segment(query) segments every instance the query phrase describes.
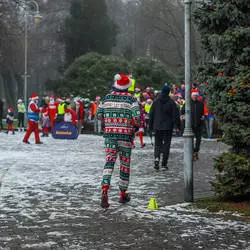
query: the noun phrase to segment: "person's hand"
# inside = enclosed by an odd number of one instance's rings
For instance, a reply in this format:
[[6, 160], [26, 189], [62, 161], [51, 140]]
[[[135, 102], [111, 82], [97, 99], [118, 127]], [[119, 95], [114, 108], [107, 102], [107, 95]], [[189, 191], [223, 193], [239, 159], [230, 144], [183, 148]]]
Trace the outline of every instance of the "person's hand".
[[180, 120], [185, 120], [185, 116], [183, 115], [181, 115], [180, 118]]
[[205, 118], [204, 114], [201, 118], [202, 122]]

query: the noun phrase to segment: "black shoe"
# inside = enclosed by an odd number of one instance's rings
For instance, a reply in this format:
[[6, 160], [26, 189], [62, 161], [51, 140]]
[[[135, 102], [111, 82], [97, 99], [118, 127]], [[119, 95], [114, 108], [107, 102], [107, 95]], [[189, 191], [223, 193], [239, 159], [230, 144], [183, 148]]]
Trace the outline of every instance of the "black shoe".
[[45, 137], [46, 135], [47, 134], [42, 134], [41, 137]]
[[159, 160], [155, 160], [155, 164], [154, 168], [157, 170], [159, 170]]
[[30, 142], [28, 141], [23, 141], [23, 143], [30, 144]]
[[41, 142], [36, 142], [36, 144], [43, 144], [43, 142], [39, 141]]
[[109, 207], [108, 198], [107, 192], [103, 192], [101, 198], [101, 207], [104, 208], [108, 208]]
[[14, 135], [15, 133], [13, 130], [12, 134]]
[[168, 169], [167, 163], [166, 162], [162, 162], [162, 166], [164, 169]]

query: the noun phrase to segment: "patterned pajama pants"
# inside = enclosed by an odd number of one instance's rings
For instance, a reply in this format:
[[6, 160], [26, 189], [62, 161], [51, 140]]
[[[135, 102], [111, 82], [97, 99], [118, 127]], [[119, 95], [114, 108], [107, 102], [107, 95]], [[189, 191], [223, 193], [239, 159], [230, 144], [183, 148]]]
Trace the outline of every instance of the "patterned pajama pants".
[[128, 187], [129, 182], [130, 170], [130, 159], [131, 155], [132, 143], [131, 141], [127, 141], [112, 139], [105, 139], [106, 164], [105, 164], [103, 172], [102, 188], [108, 190], [111, 182], [111, 179], [114, 167], [118, 155], [119, 153], [120, 165], [120, 179], [119, 186], [120, 190], [126, 191]]

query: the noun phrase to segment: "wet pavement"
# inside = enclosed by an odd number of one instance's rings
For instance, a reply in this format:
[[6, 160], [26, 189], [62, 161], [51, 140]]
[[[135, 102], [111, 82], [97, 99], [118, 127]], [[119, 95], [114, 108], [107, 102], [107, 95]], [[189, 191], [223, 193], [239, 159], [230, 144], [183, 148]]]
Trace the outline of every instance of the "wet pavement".
[[[100, 185], [104, 160], [103, 137], [91, 135], [82, 135], [76, 141], [56, 140], [45, 137], [43, 145], [24, 145], [21, 141], [23, 134], [7, 135], [0, 132], [0, 249], [168, 249], [250, 249], [250, 227], [249, 223], [226, 218], [219, 214], [214, 215], [203, 210], [191, 209], [189, 204], [183, 203], [183, 138], [174, 138], [172, 144], [168, 170], [155, 171], [153, 167], [153, 148], [148, 137], [145, 139], [147, 146], [141, 150], [136, 140], [137, 147], [133, 150], [131, 177], [129, 191], [132, 197], [130, 204], [122, 205], [118, 203], [119, 195], [118, 185], [119, 177], [119, 167], [117, 163], [113, 176], [110, 194], [110, 207], [107, 211], [100, 207]], [[213, 158], [228, 149], [224, 144], [213, 141], [204, 140], [201, 147], [200, 160], [194, 163], [194, 180], [195, 198], [211, 195], [209, 181], [214, 178], [214, 173], [212, 168]], [[155, 197], [159, 207], [159, 211], [151, 211], [146, 208], [151, 197]]]

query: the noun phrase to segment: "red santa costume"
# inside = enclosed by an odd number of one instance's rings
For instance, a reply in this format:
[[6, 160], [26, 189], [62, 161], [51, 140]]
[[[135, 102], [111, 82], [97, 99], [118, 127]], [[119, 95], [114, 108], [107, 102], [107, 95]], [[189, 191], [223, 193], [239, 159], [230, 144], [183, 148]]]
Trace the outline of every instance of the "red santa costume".
[[75, 101], [75, 106], [76, 106], [75, 110], [77, 114], [78, 118], [79, 122], [80, 120], [80, 124], [83, 128], [84, 124], [84, 107], [83, 103], [78, 99], [80, 98], [76, 98]]
[[51, 95], [50, 97], [50, 101], [48, 105], [49, 119], [50, 117], [51, 125], [51, 129], [53, 132], [54, 122], [54, 121], [56, 117], [57, 113], [58, 104], [59, 103], [55, 102], [54, 95]]
[[64, 122], [70, 122], [75, 125], [77, 126], [78, 120], [77, 114], [74, 110], [67, 108], [65, 111], [64, 118]]
[[49, 114], [49, 109], [48, 107], [44, 107], [42, 110], [42, 133], [43, 133], [42, 137], [46, 136], [47, 138], [48, 136], [50, 123]]
[[42, 144], [42, 142], [40, 140], [39, 133], [39, 129], [38, 125], [40, 109], [38, 108], [37, 104], [39, 97], [35, 94], [34, 93], [31, 97], [31, 101], [28, 106], [28, 123], [29, 127], [27, 131], [26, 132], [23, 142], [29, 144], [29, 142], [28, 140], [32, 132], [36, 133], [35, 134], [35, 140], [36, 144]]

